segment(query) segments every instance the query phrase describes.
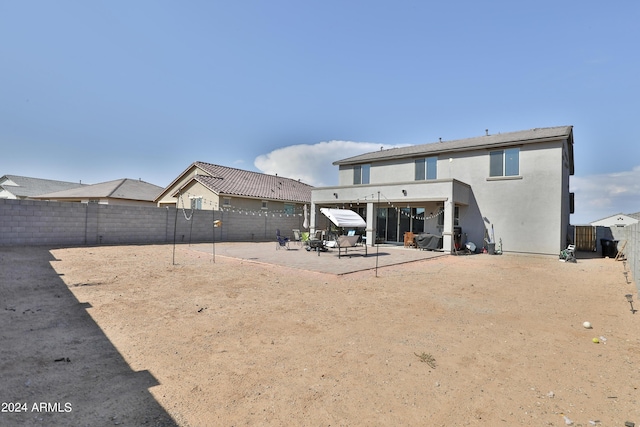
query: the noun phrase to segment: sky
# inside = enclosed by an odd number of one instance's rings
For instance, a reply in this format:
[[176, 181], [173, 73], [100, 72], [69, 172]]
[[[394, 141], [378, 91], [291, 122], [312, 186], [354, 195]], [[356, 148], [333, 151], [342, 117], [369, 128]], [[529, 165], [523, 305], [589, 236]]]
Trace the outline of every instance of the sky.
[[196, 160], [288, 177], [316, 186], [337, 185], [336, 160], [384, 148], [474, 137], [486, 134], [565, 125], [574, 125], [575, 174], [569, 188], [576, 194], [572, 224], [584, 224], [610, 215], [640, 212], [640, 144], [636, 125], [640, 118], [640, 2], [633, 0], [610, 2], [582, 0], [520, 2], [506, 1], [349, 1], [237, 0], [233, 1], [117, 0], [68, 1], [0, 0], [0, 176], [8, 174], [93, 184], [122, 178], [140, 179], [164, 187]]

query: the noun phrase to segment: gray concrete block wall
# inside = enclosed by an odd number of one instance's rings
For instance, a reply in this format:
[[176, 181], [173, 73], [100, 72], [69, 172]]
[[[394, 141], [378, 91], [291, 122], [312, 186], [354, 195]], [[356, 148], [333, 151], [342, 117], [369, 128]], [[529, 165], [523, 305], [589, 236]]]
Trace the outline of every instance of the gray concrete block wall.
[[[174, 236], [174, 224], [175, 226], [175, 239], [177, 243], [188, 242], [208, 242], [212, 241], [214, 214], [216, 219], [218, 219], [219, 212], [201, 210], [201, 211], [182, 210], [181, 208], [177, 209], [168, 209], [168, 218], [166, 230], [168, 241], [173, 242]], [[219, 232], [216, 229], [216, 240], [220, 240]]]
[[65, 204], [57, 202], [45, 202], [25, 200], [0, 200], [0, 245], [36, 245], [40, 244], [51, 245], [71, 245], [84, 244], [86, 216], [87, 216], [86, 205], [76, 204]]
[[151, 207], [106, 205], [98, 205], [96, 235], [90, 236], [99, 244], [151, 243], [166, 242], [166, 218], [168, 214], [167, 209]]
[[278, 228], [283, 236], [292, 237], [292, 229], [298, 229], [302, 230], [302, 225], [303, 219], [301, 215], [288, 215], [278, 213], [274, 214], [259, 212], [234, 212], [220, 211], [223, 224], [221, 231], [221, 240], [226, 241], [274, 241]]
[[0, 199], [0, 246], [19, 245], [40, 245], [61, 246], [119, 244], [172, 243], [175, 235], [176, 242], [210, 242], [214, 236], [213, 220], [222, 220], [222, 227], [215, 229], [215, 241], [275, 241], [276, 229], [280, 229], [283, 235], [291, 237], [293, 228], [301, 229], [302, 219], [300, 215], [287, 215], [250, 212], [194, 211], [178, 209], [136, 206], [108, 205]]

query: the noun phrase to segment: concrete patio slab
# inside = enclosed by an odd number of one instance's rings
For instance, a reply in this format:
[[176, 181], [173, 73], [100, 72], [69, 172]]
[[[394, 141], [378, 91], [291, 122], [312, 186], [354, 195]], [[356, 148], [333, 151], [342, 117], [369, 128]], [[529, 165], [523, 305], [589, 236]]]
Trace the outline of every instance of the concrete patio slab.
[[[442, 252], [420, 250], [413, 248], [404, 248], [403, 246], [383, 245], [376, 247], [368, 247], [366, 257], [363, 250], [359, 249], [338, 258], [338, 249], [330, 249], [326, 252], [307, 251], [305, 247], [292, 242], [288, 250], [284, 248], [276, 250], [277, 242], [263, 242], [259, 243], [239, 242], [221, 242], [215, 244], [215, 255], [236, 258], [254, 262], [278, 265], [310, 271], [340, 275], [388, 266], [429, 259], [449, 255]], [[194, 250], [212, 254], [214, 250], [212, 243], [193, 244], [189, 247]]]

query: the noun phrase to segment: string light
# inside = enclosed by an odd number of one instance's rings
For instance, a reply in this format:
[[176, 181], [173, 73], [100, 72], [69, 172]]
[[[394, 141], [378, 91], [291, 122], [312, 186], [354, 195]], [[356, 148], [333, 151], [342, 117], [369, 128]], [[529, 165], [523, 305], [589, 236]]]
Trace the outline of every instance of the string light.
[[[292, 217], [303, 216], [303, 205], [296, 205], [295, 204], [293, 214], [290, 209], [286, 210], [257, 210], [237, 208], [223, 207], [218, 210], [225, 212], [229, 212], [255, 216], [288, 217]], [[198, 209], [191, 207], [190, 212], [187, 216], [187, 214], [183, 198], [185, 196], [191, 199], [201, 199], [201, 206], [209, 206], [213, 209], [217, 208], [218, 204], [217, 200], [204, 198], [199, 195], [193, 195], [188, 192], [184, 196], [180, 191], [178, 199], [179, 198], [181, 207], [186, 220], [190, 220], [193, 215], [193, 211]]]
[[[304, 214], [295, 212], [291, 213], [290, 211], [278, 210], [268, 210], [270, 211], [262, 210], [256, 210], [236, 208], [225, 207], [221, 209], [222, 212], [242, 214], [263, 217], [261, 216], [270, 217], [300, 217]], [[296, 208], [295, 211], [300, 210]]]
[[191, 207], [189, 216], [187, 216], [186, 211], [184, 205], [184, 201], [182, 195], [179, 190], [179, 198], [181, 205], [182, 211], [185, 218], [185, 220], [190, 221], [193, 216], [194, 209]]
[[[421, 215], [409, 213], [404, 209], [411, 209], [408, 207], [406, 208], [397, 206], [382, 193], [380, 193], [380, 197], [385, 201], [390, 208], [394, 209], [402, 215], [406, 217], [409, 217], [415, 220], [429, 220], [437, 217], [444, 214], [444, 207], [437, 212], [428, 216], [424, 214]], [[361, 200], [367, 201], [368, 199], [373, 201], [377, 198], [375, 194], [371, 194], [355, 199], [358, 206]], [[353, 208], [353, 199], [349, 203], [350, 207]], [[341, 206], [345, 207], [346, 203]]]
[[[293, 214], [290, 210], [256, 210], [240, 208], [224, 207], [219, 208], [223, 212], [229, 212], [255, 216], [278, 217], [298, 217], [303, 216], [302, 210], [304, 205], [295, 205]], [[415, 220], [429, 220], [444, 214], [444, 209], [439, 209], [437, 212], [430, 215], [407, 212], [406, 208], [397, 206], [383, 194], [380, 192], [380, 197], [385, 201], [389, 207], [394, 209], [402, 215]], [[217, 200], [209, 199], [187, 193], [186, 196], [190, 198], [200, 198], [203, 206], [219, 207]], [[356, 206], [359, 206], [361, 202], [365, 203], [376, 200], [376, 194], [368, 194], [355, 199]], [[186, 220], [190, 220], [193, 215], [194, 208], [192, 207], [189, 214], [187, 214], [183, 199], [183, 194], [180, 192], [179, 197], [182, 210]], [[350, 200], [348, 204], [350, 208], [354, 208], [354, 200]], [[342, 204], [342, 208], [346, 208], [347, 202]], [[339, 208], [338, 204], [335, 208]]]

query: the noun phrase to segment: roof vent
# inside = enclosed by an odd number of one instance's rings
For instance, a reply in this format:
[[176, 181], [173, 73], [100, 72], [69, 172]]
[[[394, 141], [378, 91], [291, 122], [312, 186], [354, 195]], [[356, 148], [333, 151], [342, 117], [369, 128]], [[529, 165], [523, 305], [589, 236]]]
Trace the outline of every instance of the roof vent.
[[442, 142], [442, 138], [440, 136], [439, 140], [440, 144]]
[[485, 128], [486, 136], [489, 136], [489, 132], [487, 128], [486, 130]]

